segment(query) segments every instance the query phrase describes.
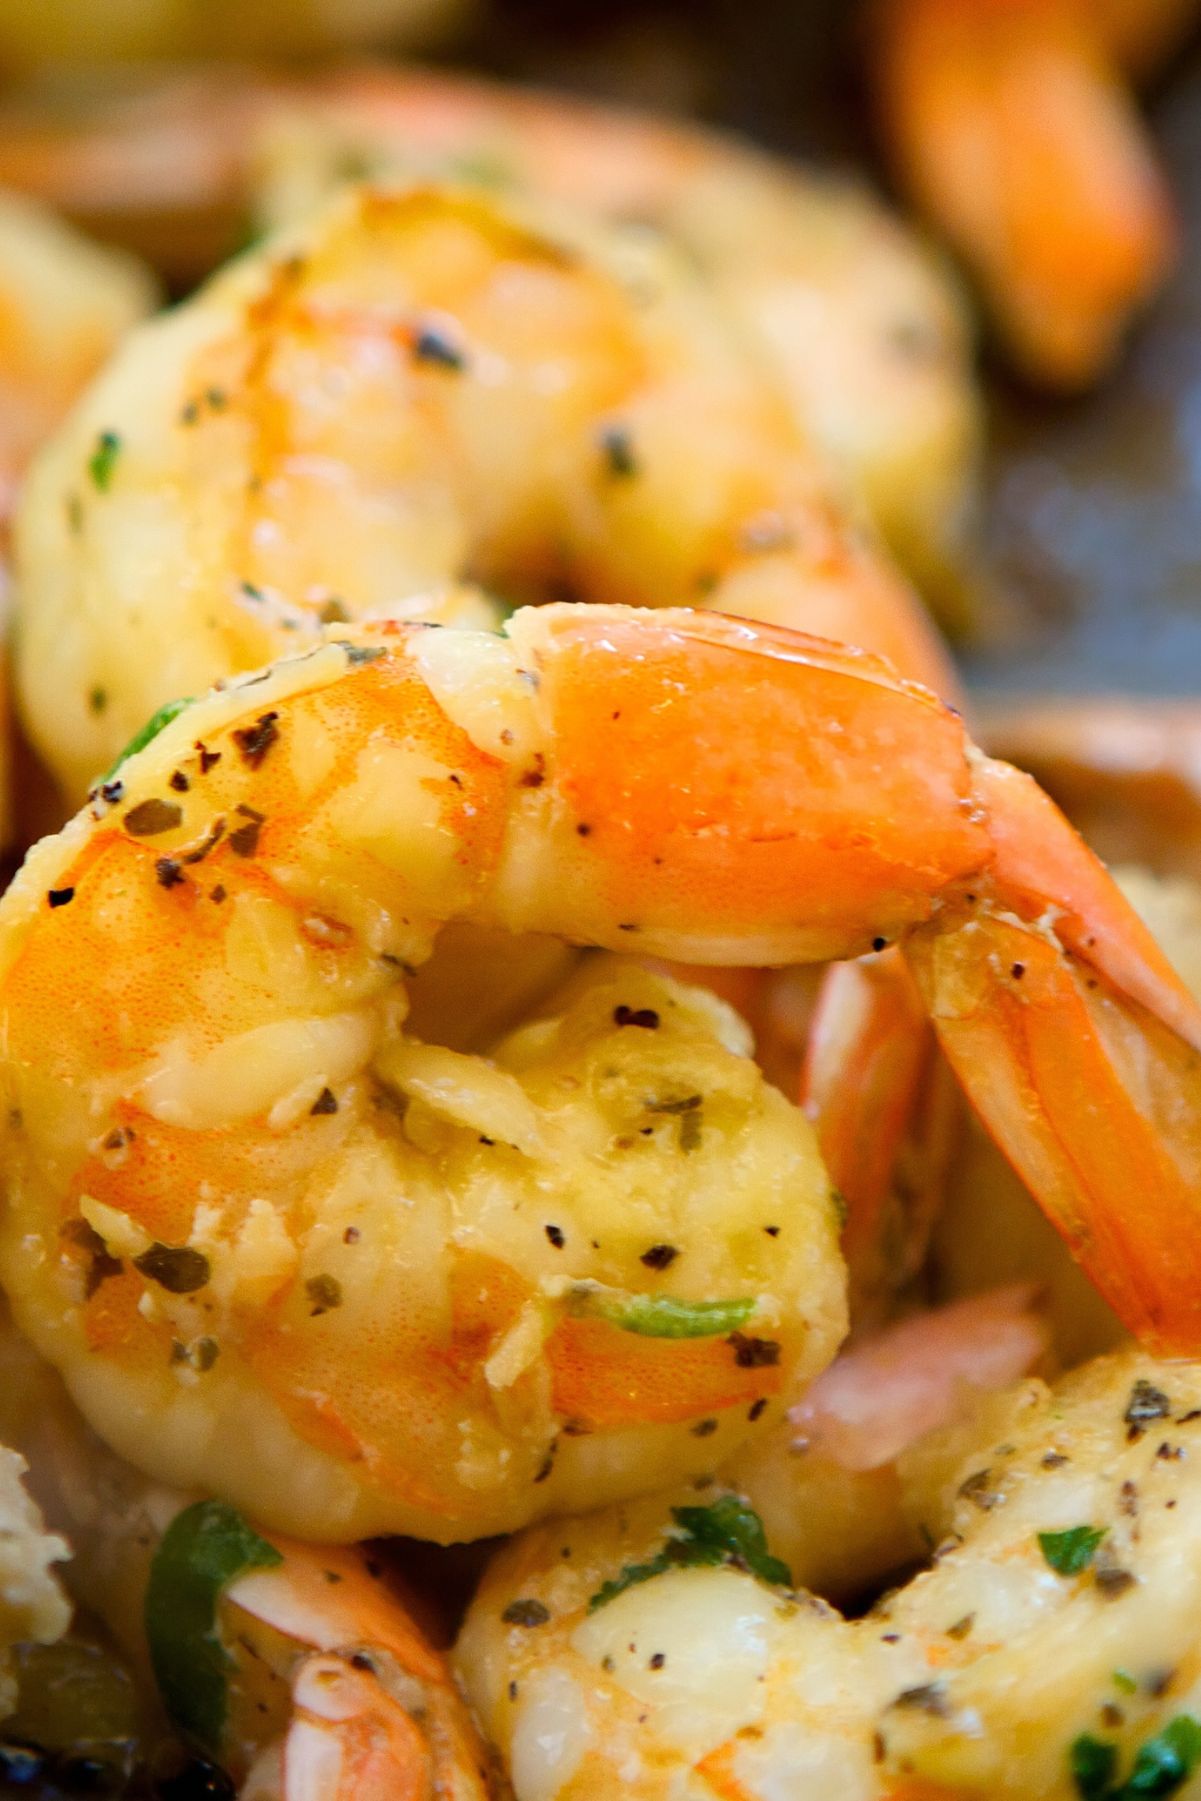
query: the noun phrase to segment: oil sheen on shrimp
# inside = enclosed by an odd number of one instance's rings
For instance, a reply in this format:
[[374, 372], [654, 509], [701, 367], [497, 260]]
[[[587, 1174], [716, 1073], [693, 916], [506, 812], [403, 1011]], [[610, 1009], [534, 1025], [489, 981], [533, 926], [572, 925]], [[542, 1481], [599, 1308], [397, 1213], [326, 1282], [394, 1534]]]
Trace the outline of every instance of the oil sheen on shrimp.
[[[716, 1002], [631, 965], [603, 966], [484, 1063], [405, 1038], [405, 978], [449, 920], [718, 965], [824, 961], [897, 940], [966, 1090], [1096, 1284], [1147, 1343], [1186, 1353], [1200, 1341], [1195, 1004], [1104, 872], [1032, 783], [970, 748], [958, 715], [863, 652], [706, 613], [561, 606], [518, 612], [502, 637], [384, 621], [191, 705], [117, 771], [64, 833], [37, 846], [0, 907], [0, 1013], [5, 1134], [0, 1267], [23, 1329], [54, 1363], [101, 1434], [157, 1476], [226, 1496], [274, 1527], [324, 1539], [400, 1529], [446, 1539], [483, 1534], [722, 1458], [832, 1358], [846, 1323], [832, 1196], [805, 1120], [754, 1069], [740, 1025]], [[1104, 1110], [1081, 1116], [1082, 1082]]]
[[477, 194], [359, 189], [338, 200], [300, 233], [240, 260], [189, 302], [133, 338], [38, 464], [18, 527], [19, 693], [32, 741], [75, 801], [161, 703], [304, 646], [329, 621], [413, 610], [444, 618], [460, 579], [482, 580], [503, 596], [711, 606], [867, 645], [946, 695], [954, 686], [944, 655], [907, 586], [866, 540], [797, 430], [776, 385], [700, 283], [666, 253], [643, 241], [577, 232]]
[[470, 1695], [510, 1771], [518, 1801], [578, 1801], [609, 1792], [645, 1801], [682, 1797], [769, 1801], [802, 1793], [811, 1801], [1077, 1801], [1081, 1795], [1176, 1794], [1201, 1767], [1201, 1677], [1198, 1672], [1201, 1497], [1201, 1366], [1158, 1362], [1131, 1351], [1091, 1363], [1052, 1390], [1033, 1380], [987, 1409], [986, 1438], [954, 1456], [927, 1525], [941, 1544], [932, 1566], [854, 1623], [791, 1584], [738, 1500], [716, 1483], [533, 1529], [499, 1554], [473, 1604], [456, 1655]]

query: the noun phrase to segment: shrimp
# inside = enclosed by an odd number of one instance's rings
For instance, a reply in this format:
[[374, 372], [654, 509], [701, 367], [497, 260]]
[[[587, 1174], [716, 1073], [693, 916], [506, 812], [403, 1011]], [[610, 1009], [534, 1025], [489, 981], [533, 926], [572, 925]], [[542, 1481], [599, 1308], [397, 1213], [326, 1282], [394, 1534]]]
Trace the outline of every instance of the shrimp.
[[104, 1619], [182, 1737], [228, 1772], [247, 1801], [426, 1801], [433, 1793], [460, 1801], [484, 1801], [491, 1792], [487, 1758], [443, 1659], [423, 1634], [377, 1560], [356, 1549], [319, 1549], [261, 1533], [231, 1509], [155, 1485], [111, 1453], [88, 1429], [53, 1372], [21, 1342], [6, 1319], [0, 1329], [6, 1375], [5, 1426], [28, 1454], [41, 1504], [71, 1541], [70, 1585], [75, 1598]]
[[1095, 381], [1117, 354], [1130, 314], [1157, 289], [1175, 258], [1176, 222], [1167, 188], [1105, 41], [1108, 34], [1129, 51], [1119, 27], [1137, 13], [1131, 6], [1102, 10], [1079, 0], [885, 0], [876, 8], [876, 60], [883, 123], [899, 178], [919, 206], [936, 220], [978, 277], [1007, 348], [1024, 373], [1044, 385], [1071, 390]]
[[466, 574], [513, 598], [567, 593], [589, 599], [704, 604], [798, 625], [877, 650], [947, 694], [954, 678], [914, 599], [826, 492], [771, 383], [755, 369], [698, 283], [652, 247], [595, 237], [578, 246], [494, 202], [460, 192], [357, 190], [335, 203], [305, 233], [236, 264], [192, 302], [134, 336], [38, 464], [18, 523], [18, 681], [26, 722], [38, 752], [76, 798], [163, 701], [300, 648], [332, 620], [438, 607]]
[[58, 1368], [101, 1436], [157, 1477], [222, 1495], [272, 1527], [327, 1540], [401, 1529], [440, 1539], [472, 1536], [713, 1465], [829, 1362], [846, 1326], [834, 1204], [806, 1122], [749, 1063], [744, 1030], [719, 1003], [631, 965], [602, 966], [560, 1012], [497, 1047], [494, 1067], [405, 1039], [403, 979], [449, 920], [694, 962], [769, 964], [854, 956], [881, 940], [899, 942], [969, 1094], [1095, 1281], [1148, 1342], [1186, 1350], [1199, 1333], [1192, 1093], [1197, 1008], [1106, 876], [1033, 783], [970, 749], [959, 715], [864, 652], [705, 613], [559, 605], [517, 612], [503, 637], [384, 620], [192, 704], [127, 761], [62, 835], [38, 845], [0, 906], [0, 1067], [5, 1105], [0, 1270], [23, 1329]]
[[943, 1489], [927, 1520], [942, 1540], [932, 1566], [853, 1623], [793, 1584], [747, 1503], [717, 1483], [534, 1529], [498, 1554], [472, 1607], [457, 1649], [457, 1663], [482, 1721], [509, 1769], [518, 1801], [569, 1801], [612, 1792], [647, 1801], [677, 1796], [763, 1801], [803, 1793], [808, 1801], [1068, 1801], [1069, 1797], [1177, 1793], [1201, 1767], [1201, 1663], [1198, 1656], [1201, 1368], [1126, 1351], [1087, 1366], [1052, 1389], [1033, 1379], [989, 1406], [968, 1444], [956, 1427], [943, 1445]]
[[138, 244], [190, 284], [227, 253], [248, 214], [260, 227], [299, 223], [354, 171], [378, 178], [469, 181], [488, 191], [532, 194], [607, 223], [641, 222], [681, 246], [772, 366], [803, 433], [863, 501], [893, 553], [946, 620], [961, 627], [969, 617], [983, 432], [981, 402], [972, 380], [972, 335], [962, 298], [941, 262], [859, 185], [781, 162], [733, 139], [612, 108], [423, 70], [363, 67], [302, 80], [183, 78], [143, 89], [107, 109], [94, 98], [78, 121], [7, 112], [0, 138], [0, 178], [52, 199], [104, 231]]
[[1049, 1337], [1031, 1284], [977, 1294], [901, 1320], [844, 1351], [766, 1435], [754, 1441], [723, 1468], [721, 1477], [748, 1500], [762, 1521], [774, 1552], [787, 1562], [795, 1582], [828, 1598], [863, 1597], [877, 1582], [921, 1561], [946, 1459], [943, 1429], [961, 1421], [978, 1437], [983, 1398], [1046, 1366]]

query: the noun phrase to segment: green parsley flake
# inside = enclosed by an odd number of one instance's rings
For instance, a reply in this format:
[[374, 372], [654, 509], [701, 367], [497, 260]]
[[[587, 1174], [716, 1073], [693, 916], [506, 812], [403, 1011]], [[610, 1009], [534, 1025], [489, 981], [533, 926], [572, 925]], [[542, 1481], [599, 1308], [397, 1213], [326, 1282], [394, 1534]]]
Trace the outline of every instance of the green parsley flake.
[[1201, 1762], [1201, 1721], [1188, 1714], [1180, 1714], [1137, 1750], [1129, 1776], [1123, 1782], [1114, 1782], [1118, 1761], [1118, 1747], [1085, 1734], [1077, 1738], [1069, 1749], [1069, 1765], [1080, 1801], [1141, 1801], [1145, 1798], [1163, 1798], [1176, 1794]]
[[107, 492], [110, 486], [113, 470], [121, 448], [121, 438], [114, 431], [103, 431], [98, 435], [95, 448], [88, 462], [89, 473], [96, 488], [101, 492]]
[[1106, 1529], [1082, 1525], [1061, 1531], [1038, 1533], [1038, 1541], [1047, 1564], [1060, 1575], [1067, 1577], [1078, 1575], [1090, 1565], [1098, 1547], [1106, 1535]]
[[166, 726], [192, 703], [191, 697], [165, 702], [129, 741], [103, 779], [109, 780], [126, 760], [144, 748], [157, 737]]
[[589, 1613], [596, 1611], [627, 1590], [674, 1568], [716, 1567], [727, 1566], [742, 1569], [771, 1586], [790, 1588], [793, 1580], [787, 1564], [769, 1553], [763, 1526], [758, 1514], [736, 1495], [725, 1495], [709, 1506], [672, 1508], [675, 1527], [663, 1548], [647, 1561], [626, 1565], [617, 1576], [605, 1582], [589, 1602]]
[[688, 1339], [727, 1335], [742, 1326], [756, 1309], [755, 1298], [689, 1301], [666, 1296], [656, 1296], [582, 1287], [571, 1294], [570, 1309], [574, 1316], [601, 1318], [625, 1331], [644, 1336], [667, 1339]]

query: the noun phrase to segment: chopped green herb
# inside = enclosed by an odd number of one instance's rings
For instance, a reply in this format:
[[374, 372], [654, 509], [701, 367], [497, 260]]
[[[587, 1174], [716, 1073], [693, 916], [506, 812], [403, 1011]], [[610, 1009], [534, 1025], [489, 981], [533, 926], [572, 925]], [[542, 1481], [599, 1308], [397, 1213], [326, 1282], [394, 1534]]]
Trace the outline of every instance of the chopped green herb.
[[631, 1333], [658, 1338], [679, 1339], [728, 1335], [746, 1321], [754, 1311], [757, 1303], [753, 1297], [724, 1300], [687, 1301], [671, 1297], [626, 1293], [581, 1287], [572, 1294], [571, 1311], [578, 1316], [601, 1318]]
[[791, 1587], [791, 1574], [787, 1565], [769, 1553], [762, 1523], [756, 1512], [736, 1495], [725, 1495], [709, 1506], [673, 1508], [675, 1528], [662, 1549], [644, 1563], [628, 1564], [589, 1599], [589, 1612], [594, 1612], [624, 1592], [673, 1568], [729, 1566], [742, 1569], [770, 1586]]
[[1187, 1713], [1177, 1716], [1157, 1735], [1147, 1741], [1137, 1752], [1131, 1774], [1120, 1792], [1122, 1801], [1139, 1796], [1162, 1797], [1174, 1794], [1190, 1776], [1201, 1758], [1201, 1722]]
[[205, 1501], [186, 1508], [173, 1520], [154, 1555], [145, 1599], [144, 1618], [153, 1669], [165, 1710], [178, 1728], [214, 1756], [220, 1755], [227, 1708], [228, 1673], [233, 1663], [216, 1633], [216, 1614], [221, 1592], [246, 1570], [274, 1567], [282, 1561], [281, 1554], [251, 1529], [237, 1510], [221, 1502]]
[[1043, 1532], [1038, 1534], [1038, 1541], [1047, 1564], [1060, 1575], [1067, 1577], [1079, 1574], [1089, 1566], [1099, 1545], [1106, 1535], [1106, 1529], [1083, 1525], [1057, 1532]]
[[1070, 1770], [1080, 1801], [1104, 1801], [1110, 1793], [1110, 1785], [1117, 1766], [1117, 1749], [1115, 1745], [1101, 1741], [1087, 1734], [1082, 1734], [1072, 1743], [1069, 1753]]
[[99, 491], [106, 493], [110, 485], [113, 469], [121, 447], [121, 441], [118, 435], [111, 431], [103, 431], [98, 436], [95, 448], [88, 462], [89, 473], [94, 484]]
[[1112, 1679], [1115, 1686], [1122, 1692], [1126, 1694], [1131, 1694], [1137, 1691], [1137, 1681], [1126, 1669], [1117, 1669], [1112, 1674]]
[[1068, 1751], [1072, 1776], [1081, 1801], [1136, 1801], [1143, 1797], [1162, 1798], [1176, 1794], [1201, 1762], [1201, 1721], [1188, 1714], [1180, 1714], [1137, 1750], [1129, 1776], [1123, 1782], [1114, 1782], [1118, 1759], [1118, 1747], [1085, 1734], [1077, 1738]]
[[103, 780], [109, 781], [125, 761], [147, 746], [166, 726], [192, 703], [190, 697], [167, 702], [159, 708], [126, 745]]

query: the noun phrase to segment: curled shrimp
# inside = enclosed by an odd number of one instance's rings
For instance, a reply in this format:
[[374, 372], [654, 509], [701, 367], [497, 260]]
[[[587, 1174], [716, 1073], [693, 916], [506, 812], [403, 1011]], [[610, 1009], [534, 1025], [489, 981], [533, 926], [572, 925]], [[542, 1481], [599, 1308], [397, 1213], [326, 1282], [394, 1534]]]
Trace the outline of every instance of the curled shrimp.
[[1068, 1801], [1083, 1794], [1176, 1794], [1201, 1765], [1201, 1677], [1198, 1672], [1198, 1588], [1200, 1367], [1127, 1352], [1096, 1361], [1051, 1389], [1035, 1379], [992, 1401], [969, 1433], [955, 1427], [941, 1447], [942, 1480], [932, 1488], [925, 1524], [940, 1546], [931, 1567], [852, 1622], [793, 1584], [752, 1509], [719, 1482], [535, 1529], [498, 1554], [470, 1611], [456, 1654], [469, 1693], [512, 1778], [517, 1801], [549, 1801], [617, 1792], [644, 1801], [686, 1793], [747, 1801], [803, 1792], [808, 1801]]
[[1148, 1342], [1185, 1351], [1199, 1336], [1193, 1118], [1196, 1006], [1103, 871], [1032, 782], [972, 750], [958, 715], [866, 653], [705, 613], [563, 606], [518, 612], [503, 637], [385, 622], [193, 704], [126, 762], [64, 833], [37, 846], [0, 907], [5, 1159], [0, 1267], [23, 1329], [56, 1364], [101, 1435], [156, 1475], [230, 1497], [269, 1525], [329, 1539], [402, 1528], [445, 1539], [495, 1531], [592, 1495], [636, 1492], [649, 1473], [712, 1467], [834, 1354], [845, 1320], [832, 1198], [803, 1119], [753, 1071], [736, 1021], [717, 1004], [627, 964], [595, 974], [557, 1016], [498, 1047], [498, 1070], [404, 1038], [404, 977], [450, 920], [695, 962], [769, 964], [852, 956], [881, 941], [899, 943], [969, 1095], [1097, 1285]]
[[808, 441], [850, 482], [898, 559], [947, 617], [963, 622], [983, 425], [971, 374], [972, 336], [956, 286], [922, 244], [858, 185], [782, 162], [732, 139], [618, 109], [429, 71], [381, 67], [340, 70], [304, 80], [187, 77], [141, 90], [118, 109], [95, 100], [79, 122], [7, 112], [0, 135], [0, 178], [47, 196], [126, 241], [142, 242], [191, 284], [224, 254], [248, 214], [261, 228], [302, 222], [353, 169], [377, 179], [472, 181], [485, 190], [536, 194], [583, 215], [619, 224], [635, 220], [681, 246], [772, 365]]
[[32, 739], [49, 766], [77, 796], [163, 701], [302, 647], [329, 621], [438, 605], [435, 596], [468, 575], [505, 594], [710, 605], [866, 644], [946, 693], [953, 678], [912, 594], [864, 541], [797, 438], [786, 408], [699, 284], [651, 246], [594, 237], [582, 244], [481, 196], [453, 192], [358, 190], [343, 197], [300, 235], [234, 264], [194, 301], [135, 335], [40, 462], [18, 524], [19, 689]]
[[[876, 58], [884, 124], [901, 181], [918, 203], [937, 221], [980, 279], [1011, 355], [1033, 379], [1054, 387], [1075, 388], [1093, 381], [1113, 359], [1132, 311], [1155, 291], [1174, 259], [1176, 231], [1172, 202], [1107, 43], [1108, 36], [1129, 52], [1138, 38], [1137, 7], [1096, 8], [1079, 0], [886, 0], [876, 10]], [[1121, 26], [1136, 25], [1124, 41]]]
[[317, 1548], [259, 1532], [228, 1507], [215, 1506], [153, 1483], [109, 1451], [89, 1430], [57, 1378], [3, 1320], [0, 1337], [9, 1389], [3, 1404], [5, 1426], [31, 1460], [33, 1485], [47, 1513], [70, 1539], [69, 1587], [74, 1598], [101, 1618], [159, 1698], [167, 1718], [186, 1740], [229, 1774], [245, 1801], [424, 1801], [433, 1793], [480, 1801], [491, 1793], [487, 1758], [441, 1655], [435, 1650], [379, 1561], [359, 1549]]

